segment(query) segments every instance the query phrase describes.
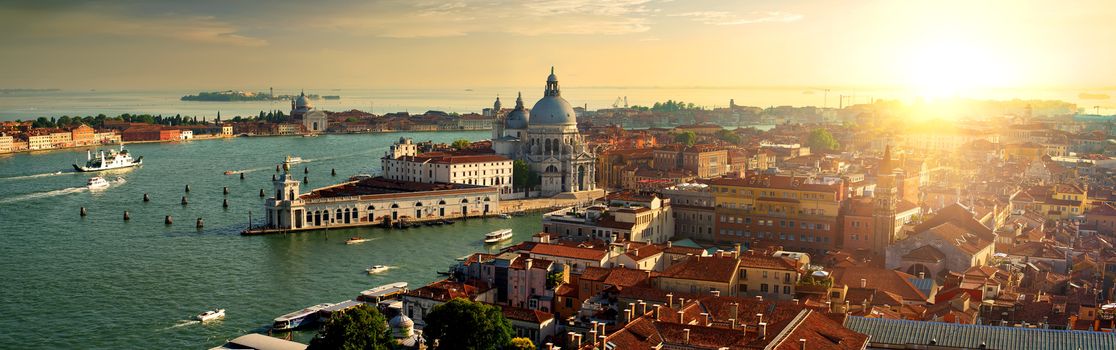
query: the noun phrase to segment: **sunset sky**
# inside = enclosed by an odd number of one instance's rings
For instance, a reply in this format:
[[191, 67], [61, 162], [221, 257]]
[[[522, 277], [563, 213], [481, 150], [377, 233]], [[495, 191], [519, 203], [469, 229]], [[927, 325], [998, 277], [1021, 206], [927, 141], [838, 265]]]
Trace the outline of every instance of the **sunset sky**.
[[567, 85], [594, 86], [724, 87], [729, 86], [903, 86], [934, 94], [988, 87], [1051, 88], [1096, 88], [1116, 85], [1116, 5], [1111, 1], [894, 1], [744, 1], [564, 0], [542, 1], [306, 1], [281, 4], [273, 1], [4, 1], [1, 12], [0, 88], [83, 88], [116, 89], [171, 88], [228, 89], [267, 87], [404, 88], [505, 86], [535, 84], [551, 65], [558, 66]]

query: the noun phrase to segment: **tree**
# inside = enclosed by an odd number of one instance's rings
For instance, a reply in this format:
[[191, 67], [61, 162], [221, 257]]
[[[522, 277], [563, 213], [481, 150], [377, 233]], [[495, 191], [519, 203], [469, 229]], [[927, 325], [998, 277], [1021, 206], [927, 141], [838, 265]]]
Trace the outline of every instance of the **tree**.
[[822, 128], [819, 128], [812, 131], [808, 137], [807, 144], [812, 150], [836, 150], [839, 148], [839, 144], [827, 130]]
[[320, 328], [317, 335], [310, 343], [308, 349], [312, 350], [323, 349], [342, 349], [346, 350], [369, 349], [379, 350], [384, 349], [392, 349], [394, 345], [394, 340], [388, 327], [386, 319], [376, 308], [366, 305], [360, 305], [358, 307], [334, 314], [327, 323]]
[[529, 338], [522, 337], [512, 338], [510, 345], [505, 349], [524, 350], [533, 350], [537, 348]]
[[471, 144], [472, 144], [469, 140], [463, 139], [454, 140], [451, 146], [456, 149], [459, 150], [470, 148]]
[[675, 135], [675, 141], [682, 144], [686, 146], [693, 146], [696, 142], [697, 138], [696, 134], [692, 131], [685, 131], [687, 132], [680, 133]]
[[717, 130], [716, 134], [717, 138], [724, 141], [729, 143], [738, 145], [742, 143], [742, 139], [740, 135], [730, 130], [721, 129], [723, 130]]
[[428, 346], [437, 343], [433, 349], [441, 350], [472, 349], [480, 350], [485, 349], [499, 349], [509, 344], [513, 334], [510, 322], [503, 315], [498, 307], [468, 300], [461, 298], [455, 298], [447, 303], [435, 306], [432, 310], [424, 319], [426, 325], [422, 332]]

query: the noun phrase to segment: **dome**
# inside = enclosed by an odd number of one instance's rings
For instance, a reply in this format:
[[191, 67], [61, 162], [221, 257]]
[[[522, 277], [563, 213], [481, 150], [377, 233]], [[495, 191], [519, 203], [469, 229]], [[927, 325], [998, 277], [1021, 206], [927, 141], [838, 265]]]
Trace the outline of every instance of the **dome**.
[[305, 95], [303, 91], [296, 100], [296, 108], [300, 108], [304, 107], [307, 108], [312, 107], [309, 100]]
[[393, 337], [398, 338], [407, 338], [413, 335], [414, 322], [407, 316], [401, 313], [389, 320], [388, 324], [391, 329]]
[[565, 99], [560, 96], [545, 96], [536, 103], [530, 111], [530, 125], [576, 125], [576, 115], [574, 109]]
[[526, 109], [524, 107], [521, 92], [517, 99], [515, 108], [507, 114], [505, 124], [506, 128], [511, 129], [523, 129], [527, 128], [530, 116]]

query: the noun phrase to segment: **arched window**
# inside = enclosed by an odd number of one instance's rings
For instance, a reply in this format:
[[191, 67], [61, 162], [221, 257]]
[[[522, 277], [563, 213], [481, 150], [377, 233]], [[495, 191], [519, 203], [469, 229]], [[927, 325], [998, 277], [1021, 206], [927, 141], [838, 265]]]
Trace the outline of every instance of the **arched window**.
[[336, 213], [335, 217], [338, 219], [342, 219], [344, 216], [342, 214], [342, 210], [340, 209], [336, 209]]
[[367, 207], [367, 211], [371, 212], [375, 210], [375, 207], [373, 205], [370, 205]]
[[398, 204], [397, 203], [393, 203], [391, 206], [391, 208], [399, 208]]

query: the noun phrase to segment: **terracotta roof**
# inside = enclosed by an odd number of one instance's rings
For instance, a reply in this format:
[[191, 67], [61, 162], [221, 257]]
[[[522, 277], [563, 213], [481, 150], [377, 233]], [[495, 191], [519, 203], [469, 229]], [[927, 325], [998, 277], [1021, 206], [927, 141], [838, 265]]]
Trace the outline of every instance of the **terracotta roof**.
[[903, 260], [914, 260], [926, 262], [937, 262], [942, 261], [945, 257], [944, 253], [930, 245], [925, 245], [910, 251], [905, 255], [903, 256]]
[[753, 250], [740, 255], [740, 267], [745, 268], [778, 269], [776, 270], [795, 270], [796, 266], [794, 262], [785, 258], [780, 257], [776, 257], [761, 253], [753, 253]]
[[577, 247], [553, 244], [537, 244], [528, 251], [532, 254], [569, 258], [584, 260], [590, 260], [599, 261], [604, 259], [608, 252], [603, 249], [597, 249]]
[[[773, 339], [765, 349], [780, 350], [798, 350], [802, 348], [801, 340], [805, 338], [805, 345], [807, 349], [816, 350], [855, 350], [864, 349], [868, 344], [869, 336], [846, 328], [841, 324], [819, 312], [805, 309], [798, 317], [788, 323], [787, 327], [782, 327], [778, 324], [768, 327], [769, 332], [773, 329], [783, 329], [785, 333], [778, 333], [777, 338]], [[790, 328], [790, 332], [785, 332], [786, 328]]]
[[925, 301], [928, 297], [920, 291], [910, 282], [915, 276], [902, 272], [898, 271], [872, 267], [843, 267], [841, 268], [833, 268], [831, 276], [833, 277], [835, 285], [847, 285], [851, 287], [859, 287], [862, 279], [870, 282], [872, 287], [880, 290], [894, 293], [900, 296], [907, 301]]
[[728, 283], [734, 277], [738, 270], [739, 260], [734, 258], [726, 257], [705, 257], [695, 256], [671, 266], [662, 272], [664, 277], [680, 279], [710, 281]]
[[963, 228], [952, 222], [946, 222], [916, 235], [925, 235], [929, 234], [944, 240], [968, 254], [973, 255], [993, 244], [992, 240], [985, 240], [976, 234], [965, 228]]
[[499, 306], [504, 316], [509, 319], [530, 322], [536, 324], [540, 324], [553, 319], [553, 315], [543, 311], [505, 306]]

